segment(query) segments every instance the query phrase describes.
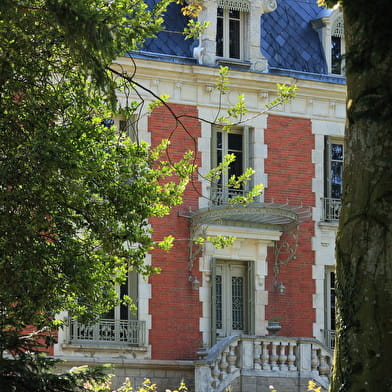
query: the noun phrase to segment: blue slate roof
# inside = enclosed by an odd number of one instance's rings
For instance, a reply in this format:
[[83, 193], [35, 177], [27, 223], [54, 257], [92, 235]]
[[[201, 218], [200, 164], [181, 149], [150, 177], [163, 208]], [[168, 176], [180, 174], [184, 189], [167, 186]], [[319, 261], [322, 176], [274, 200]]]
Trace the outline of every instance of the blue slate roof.
[[[297, 77], [304, 77], [313, 79], [328, 80], [338, 83], [345, 82], [340, 78], [327, 77], [327, 66], [321, 41], [316, 31], [312, 28], [311, 21], [330, 14], [330, 11], [317, 6], [317, 0], [278, 0], [278, 6], [276, 10], [261, 17], [261, 52], [268, 60], [269, 72], [274, 73], [295, 73]], [[197, 46], [197, 41], [185, 39], [182, 32], [187, 23], [188, 19], [181, 14], [180, 10], [183, 6], [173, 3], [169, 7], [165, 17], [164, 30], [158, 34], [157, 38], [147, 40], [144, 46], [136, 56], [173, 62], [190, 63], [197, 62], [192, 56], [193, 47]], [[151, 6], [158, 0], [146, 0]]]
[[[190, 39], [186, 40], [182, 33], [188, 22], [188, 18], [183, 16], [181, 12], [182, 5], [171, 2], [164, 17], [164, 29], [158, 34], [157, 38], [147, 40], [142, 50], [144, 52], [156, 53], [173, 56], [186, 57], [192, 58], [193, 47], [195, 46], [194, 40]], [[155, 2], [153, 0], [146, 1], [151, 5]]]
[[298, 71], [323, 74], [327, 73], [327, 66], [322, 45], [317, 32], [311, 27], [311, 21], [318, 18], [322, 9], [317, 6], [317, 0], [278, 0], [278, 6], [276, 10], [270, 13], [263, 15], [261, 19], [261, 48], [262, 52], [269, 62], [269, 66], [279, 68]]

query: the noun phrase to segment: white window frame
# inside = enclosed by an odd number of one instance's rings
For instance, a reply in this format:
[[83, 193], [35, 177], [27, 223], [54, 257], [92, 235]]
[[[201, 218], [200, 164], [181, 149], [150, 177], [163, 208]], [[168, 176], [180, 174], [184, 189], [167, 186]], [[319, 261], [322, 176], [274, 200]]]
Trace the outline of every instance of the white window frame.
[[[125, 305], [118, 305], [113, 310], [113, 317], [104, 314], [98, 323], [94, 325], [84, 325], [73, 319], [69, 320], [68, 331], [68, 341], [72, 344], [80, 345], [81, 347], [86, 346], [97, 347], [102, 345], [107, 346], [145, 346], [146, 342], [146, 322], [138, 320], [138, 313], [128, 309], [126, 317], [121, 317], [121, 307]], [[132, 298], [136, 305], [138, 301], [138, 274], [131, 271], [126, 283], [127, 295]], [[120, 286], [115, 288], [120, 297], [121, 292], [121, 288]]]
[[[247, 40], [247, 28], [248, 12], [242, 11], [238, 9], [229, 7], [218, 7], [217, 12], [220, 8], [223, 12], [223, 16], [222, 18], [223, 24], [223, 35], [222, 39], [223, 51], [222, 55], [218, 55], [218, 47], [217, 50], [217, 58], [220, 59], [243, 60], [247, 57], [247, 53], [246, 48], [248, 47]], [[230, 57], [230, 37], [230, 10], [239, 11], [239, 57]], [[218, 30], [215, 37], [218, 42]], [[218, 28], [218, 20], [220, 17], [217, 16], [217, 30]]]
[[[312, 21], [313, 28], [318, 32], [324, 50], [325, 58], [327, 64], [328, 72], [333, 75], [339, 76], [344, 76], [344, 70], [345, 66], [344, 61], [345, 50], [344, 27], [343, 13], [340, 7], [334, 9], [330, 15], [326, 17], [319, 18]], [[340, 52], [341, 61], [339, 73], [333, 73], [332, 60], [332, 37], [337, 37], [340, 41]]]
[[[211, 341], [214, 345], [216, 341], [232, 334], [254, 334], [255, 326], [255, 287], [254, 282], [255, 278], [254, 261], [227, 260], [221, 259], [217, 260], [213, 258], [212, 263], [211, 313]], [[230, 279], [232, 276], [230, 270], [243, 269], [242, 277], [244, 278], [243, 293], [243, 330], [236, 330], [232, 328], [232, 313], [231, 301], [226, 300], [232, 296], [232, 285]], [[222, 328], [217, 328], [216, 287], [216, 276], [219, 275], [222, 277], [221, 285], [222, 283]]]
[[[230, 134], [242, 134], [242, 166], [243, 172], [250, 167], [250, 137], [251, 129], [248, 127], [235, 127], [230, 132], [224, 131], [221, 127], [215, 126], [212, 128], [211, 147], [211, 168], [214, 168], [218, 166], [218, 154], [217, 143], [218, 133], [222, 133], [222, 158], [229, 153], [229, 140]], [[227, 202], [229, 198], [239, 195], [244, 195], [250, 188], [252, 184], [248, 182], [242, 190], [232, 190], [225, 185], [228, 183], [229, 173], [222, 173], [222, 176], [220, 180], [220, 184], [212, 183], [211, 201], [215, 204], [221, 204]]]
[[328, 347], [332, 349], [334, 348], [335, 337], [336, 319], [336, 312], [335, 279], [335, 269], [332, 267], [326, 267], [325, 274], [325, 342]]
[[326, 136], [325, 139], [325, 171], [324, 178], [325, 184], [323, 212], [323, 219], [326, 221], [338, 221], [340, 216], [341, 202], [341, 196], [339, 198], [333, 197], [332, 192], [332, 185], [331, 174], [332, 162], [334, 161], [331, 156], [331, 146], [335, 144], [342, 145], [343, 149], [343, 154], [341, 178], [342, 183], [341, 186], [341, 195], [343, 189], [343, 167], [344, 163], [345, 147], [344, 140], [341, 138]]
[[[330, 68], [329, 66], [330, 73], [338, 75], [344, 75], [345, 71], [345, 67], [344, 58], [345, 50], [344, 27], [343, 16], [340, 12], [332, 21], [331, 28], [331, 35], [330, 39], [331, 41], [329, 54], [330, 58]], [[339, 39], [340, 51], [340, 58], [339, 60], [340, 64], [335, 68], [338, 68], [338, 72], [334, 72], [334, 60], [332, 55], [333, 51], [333, 38]]]

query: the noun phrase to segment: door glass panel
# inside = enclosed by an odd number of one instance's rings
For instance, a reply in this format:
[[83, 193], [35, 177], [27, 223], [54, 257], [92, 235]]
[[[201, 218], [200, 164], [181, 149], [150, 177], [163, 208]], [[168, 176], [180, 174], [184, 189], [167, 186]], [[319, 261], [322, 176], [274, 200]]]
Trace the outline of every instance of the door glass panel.
[[216, 275], [216, 329], [222, 329], [222, 276], [220, 275]]
[[218, 336], [223, 337], [238, 333], [246, 333], [248, 323], [246, 318], [247, 312], [246, 310], [247, 298], [246, 284], [247, 280], [247, 265], [240, 262], [232, 262], [224, 261], [217, 263], [216, 269], [217, 272], [215, 280], [215, 309], [216, 323], [215, 325]]
[[244, 277], [232, 277], [232, 326], [233, 330], [244, 330]]

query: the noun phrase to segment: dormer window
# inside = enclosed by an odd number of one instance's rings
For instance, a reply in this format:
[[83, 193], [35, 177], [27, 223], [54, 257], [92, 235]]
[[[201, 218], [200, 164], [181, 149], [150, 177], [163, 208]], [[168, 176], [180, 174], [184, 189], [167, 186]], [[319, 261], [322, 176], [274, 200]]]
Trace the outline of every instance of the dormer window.
[[336, 74], [344, 74], [344, 64], [343, 60], [344, 50], [344, 31], [343, 18], [340, 14], [340, 16], [334, 20], [331, 29], [331, 73]]
[[216, 45], [216, 56], [221, 57], [235, 59], [244, 59], [244, 43], [246, 34], [244, 30], [245, 24], [246, 13], [238, 10], [219, 7], [217, 10], [217, 22]]
[[198, 61], [199, 64], [210, 65], [214, 66], [218, 63], [230, 66], [244, 67], [259, 71], [265, 71], [267, 68], [267, 60], [262, 54], [260, 46], [261, 28], [261, 15], [274, 11], [277, 6], [276, 0], [202, 0], [203, 8], [198, 17], [199, 23], [209, 22], [207, 29], [201, 34], [198, 47], [194, 48], [194, 56]]
[[337, 75], [344, 75], [344, 56], [345, 52], [344, 29], [343, 15], [341, 9], [338, 7], [331, 10], [323, 10], [323, 14], [328, 14], [312, 21], [313, 28], [318, 32], [324, 49], [326, 62], [328, 67], [328, 72]]

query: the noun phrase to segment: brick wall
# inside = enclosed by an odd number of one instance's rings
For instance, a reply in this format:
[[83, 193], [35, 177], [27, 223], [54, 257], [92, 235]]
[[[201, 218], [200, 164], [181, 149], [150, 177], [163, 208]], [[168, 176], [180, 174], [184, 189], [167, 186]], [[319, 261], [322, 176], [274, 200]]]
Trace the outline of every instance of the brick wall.
[[[181, 211], [185, 212], [198, 209], [198, 199], [201, 188], [196, 172], [192, 182], [187, 188], [185, 192], [182, 205], [174, 209], [168, 217], [150, 219], [154, 229], [153, 236], [154, 240], [158, 241], [169, 234], [173, 235], [176, 239], [173, 249], [169, 252], [156, 251], [152, 252], [152, 263], [154, 267], [160, 267], [163, 271], [158, 275], [149, 278], [152, 285], [152, 297], [149, 304], [150, 313], [152, 317], [152, 327], [150, 331], [149, 340], [152, 347], [152, 359], [193, 359], [201, 338], [199, 330], [199, 319], [201, 315], [201, 305], [198, 291], [192, 290], [188, 277], [189, 237], [189, 219], [177, 215]], [[171, 144], [169, 150], [170, 159], [175, 160], [181, 159], [183, 153], [189, 150], [197, 151], [197, 139], [201, 134], [201, 128], [198, 119], [182, 118], [186, 131], [180, 125], [176, 123], [173, 117], [165, 107], [161, 107], [154, 110], [149, 119], [149, 129], [152, 133], [152, 145], [157, 145], [164, 138], [170, 138]], [[170, 105], [177, 114], [184, 114], [192, 116], [198, 116], [197, 108], [183, 105]], [[199, 266], [195, 265], [192, 273], [201, 281], [201, 277], [196, 272]]]
[[[311, 120], [279, 116], [269, 116], [264, 142], [268, 147], [268, 154], [265, 163], [265, 171], [268, 175], [268, 186], [265, 190], [265, 202], [286, 203], [308, 207], [315, 207], [315, 196], [312, 190], [312, 179], [314, 175], [314, 166], [312, 162], [312, 151], [314, 147], [314, 137], [311, 132]], [[312, 266], [314, 262], [314, 254], [311, 243], [314, 232], [314, 222], [310, 219], [299, 225], [299, 240], [296, 259], [281, 267], [278, 280], [286, 286], [286, 295], [280, 295], [274, 290], [273, 263], [273, 253], [271, 248], [268, 257], [268, 278], [266, 283], [269, 294], [269, 304], [266, 310], [266, 319], [280, 318], [282, 326], [281, 335], [290, 336], [313, 336], [312, 324], [315, 320], [315, 312], [312, 306], [312, 296], [315, 291], [315, 285], [312, 279]], [[288, 233], [282, 237], [282, 241], [287, 240], [292, 241], [292, 236]]]
[[[50, 333], [40, 333], [41, 338], [35, 339], [38, 343], [43, 345], [43, 347], [38, 347], [37, 350], [38, 351], [47, 353], [49, 355], [53, 355], [54, 353], [54, 349], [53, 345], [46, 346], [45, 338], [41, 335], [45, 335], [52, 336], [55, 341], [57, 341], [58, 334], [57, 331], [54, 331], [49, 334]], [[22, 334], [24, 336], [29, 335], [36, 332], [37, 328], [31, 325], [27, 326], [23, 329]]]

